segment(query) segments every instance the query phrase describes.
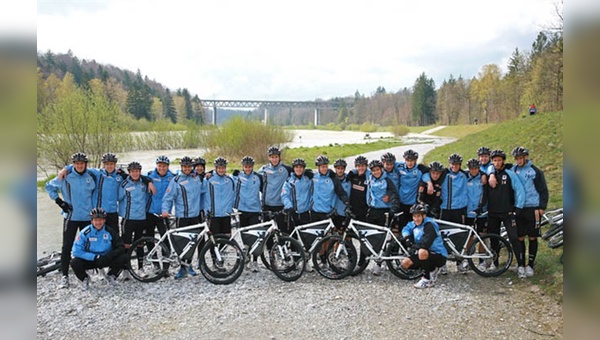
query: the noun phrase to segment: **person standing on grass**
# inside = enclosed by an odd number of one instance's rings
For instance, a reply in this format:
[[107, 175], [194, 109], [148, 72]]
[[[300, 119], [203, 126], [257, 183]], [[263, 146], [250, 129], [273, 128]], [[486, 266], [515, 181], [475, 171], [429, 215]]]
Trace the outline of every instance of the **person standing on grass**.
[[549, 196], [547, 185], [543, 171], [534, 165], [529, 158], [529, 152], [526, 148], [519, 146], [512, 150], [512, 154], [515, 158], [516, 164], [512, 169], [520, 178], [525, 190], [525, 202], [521, 214], [516, 218], [516, 222], [518, 230], [518, 239], [522, 250], [522, 255], [524, 258], [526, 253], [525, 240], [525, 236], [528, 236], [529, 251], [528, 258], [528, 263], [525, 269], [525, 277], [532, 277], [534, 274], [534, 265], [538, 248], [538, 237], [540, 237], [540, 219], [543, 215], [547, 207]]
[[[488, 180], [488, 184], [484, 186], [484, 192], [482, 201], [477, 209], [476, 213], [483, 211], [483, 207], [487, 204], [488, 210], [488, 232], [500, 235], [500, 227], [501, 223], [505, 225], [518, 264], [517, 273], [520, 279], [525, 277], [525, 265], [523, 255], [523, 250], [518, 239], [518, 230], [516, 224], [516, 216], [520, 216], [525, 202], [525, 191], [520, 179], [513, 171], [506, 169], [505, 163], [506, 155], [502, 149], [497, 149], [492, 151], [490, 155], [494, 168], [494, 174], [497, 180], [497, 184], [493, 187]], [[500, 246], [499, 242], [492, 240], [491, 249], [498, 254]], [[494, 261], [493, 266], [498, 267], [498, 262]]]

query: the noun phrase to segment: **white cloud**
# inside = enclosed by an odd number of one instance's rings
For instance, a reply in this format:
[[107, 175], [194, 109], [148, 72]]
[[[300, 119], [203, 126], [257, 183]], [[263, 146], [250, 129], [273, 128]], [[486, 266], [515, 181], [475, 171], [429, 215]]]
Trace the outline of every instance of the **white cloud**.
[[543, 25], [553, 18], [553, 0], [513, 1], [307, 1], [293, 3], [281, 1], [131, 1], [97, 1], [88, 5], [43, 0], [38, 13], [38, 51], [67, 52], [70, 48], [76, 56], [141, 72], [171, 88], [185, 87], [202, 98], [269, 99], [306, 100], [336, 96], [353, 95], [354, 91], [369, 94], [379, 85], [394, 91], [406, 86], [410, 87], [421, 72], [425, 72], [439, 83], [451, 74], [472, 77], [484, 64], [504, 62], [514, 48], [527, 49]]

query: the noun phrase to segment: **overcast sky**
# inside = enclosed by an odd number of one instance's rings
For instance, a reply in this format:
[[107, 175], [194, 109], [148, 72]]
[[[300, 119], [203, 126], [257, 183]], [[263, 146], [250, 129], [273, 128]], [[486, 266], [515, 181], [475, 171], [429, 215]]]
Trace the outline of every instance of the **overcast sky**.
[[216, 99], [310, 100], [352, 95], [357, 91], [369, 96], [380, 85], [389, 92], [412, 86], [419, 75], [424, 72], [435, 81], [437, 87], [452, 74], [469, 78], [476, 75], [485, 64], [495, 63], [505, 70], [507, 61], [514, 49], [529, 50], [538, 32], [556, 21], [554, 6], [556, 0], [440, 1], [381, 1], [334, 1], [330, 0], [278, 1], [241, 0], [221, 1], [150, 1], [146, 0], [92, 1], [39, 0], [37, 10], [37, 52], [66, 53], [69, 49], [80, 59], [88, 59], [141, 73], [171, 89], [186, 88], [201, 98]]

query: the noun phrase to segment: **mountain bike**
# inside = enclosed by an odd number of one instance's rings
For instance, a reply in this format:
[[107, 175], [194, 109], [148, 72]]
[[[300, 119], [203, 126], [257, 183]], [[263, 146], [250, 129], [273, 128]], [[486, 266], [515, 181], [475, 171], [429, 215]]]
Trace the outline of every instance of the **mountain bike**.
[[[368, 261], [373, 260], [378, 264], [385, 262], [390, 271], [395, 275], [403, 279], [415, 279], [423, 275], [422, 270], [402, 269], [401, 264], [402, 260], [410, 255], [408, 251], [388, 226], [382, 226], [360, 221], [350, 218], [347, 225], [340, 235], [336, 234], [324, 237], [315, 247], [312, 256], [313, 266], [318, 273], [329, 279], [341, 279], [352, 274], [357, 264], [358, 256], [357, 248], [366, 253], [364, 267], [368, 266]], [[393, 222], [402, 213], [394, 214]], [[355, 239], [361, 244], [355, 246]]]
[[280, 232], [275, 217], [283, 212], [274, 212], [266, 211], [262, 213], [269, 216], [270, 220], [252, 225], [235, 229], [230, 237], [222, 235], [216, 235], [217, 238], [226, 237], [230, 242], [234, 242], [238, 247], [243, 248], [242, 254], [245, 262], [249, 261], [251, 255], [260, 256], [263, 263], [278, 277], [287, 282], [294, 281], [300, 278], [305, 270], [306, 258], [302, 245], [295, 239]]
[[511, 244], [507, 239], [499, 235], [491, 233], [483, 233], [480, 236], [475, 229], [477, 218], [474, 219], [473, 226], [460, 224], [438, 219], [434, 219], [439, 226], [441, 235], [448, 253], [448, 260], [461, 261], [466, 259], [469, 265], [473, 271], [482, 276], [487, 277], [499, 276], [511, 267], [513, 257], [513, 253]]
[[158, 239], [154, 237], [143, 237], [133, 242], [127, 254], [129, 259], [127, 269], [136, 280], [143, 282], [154, 282], [165, 276], [171, 270], [177, 270], [184, 259], [193, 255], [198, 243], [203, 240], [205, 243], [199, 255], [200, 271], [207, 280], [214, 284], [229, 284], [233, 282], [241, 275], [244, 265], [244, 256], [242, 251], [236, 243], [225, 238], [217, 237], [211, 233], [206, 222], [179, 228], [170, 228], [163, 236]]
[[42, 277], [51, 272], [60, 269], [61, 265], [61, 252], [54, 251], [49, 254], [37, 260], [37, 276], [42, 276]]

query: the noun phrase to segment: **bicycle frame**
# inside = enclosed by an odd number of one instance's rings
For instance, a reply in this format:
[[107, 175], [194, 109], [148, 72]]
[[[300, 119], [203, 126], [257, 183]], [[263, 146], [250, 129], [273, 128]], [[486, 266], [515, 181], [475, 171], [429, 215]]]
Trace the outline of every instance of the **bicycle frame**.
[[[279, 230], [275, 219], [273, 219], [268, 221], [240, 228], [236, 228], [235, 230], [229, 238], [231, 240], [237, 243], [244, 252], [244, 256], [248, 256], [258, 249], [256, 248], [262, 247], [266, 241], [275, 231], [275, 230]], [[255, 236], [256, 238], [255, 242], [251, 245], [246, 245], [243, 241], [242, 237], [242, 233], [246, 233]], [[265, 227], [270, 227], [266, 230], [254, 230], [259, 228], [263, 228]]]
[[[317, 243], [331, 231], [335, 228], [332, 218], [327, 219], [323, 220], [302, 225], [299, 225], [294, 228], [290, 235], [292, 237], [299, 241], [303, 248], [303, 249], [307, 250], [309, 254], [312, 254]], [[314, 240], [309, 247], [306, 247], [300, 233], [316, 236]], [[324, 228], [318, 226], [323, 226], [326, 224], [328, 225]]]
[[[466, 246], [471, 237], [475, 237], [484, 248], [485, 252], [488, 254], [492, 254], [491, 249], [482, 240], [477, 232], [472, 226], [460, 224], [443, 220], [434, 219], [440, 226], [445, 225], [453, 227], [449, 229], [440, 229], [440, 233], [445, 244], [450, 248], [451, 252], [449, 255], [449, 259], [451, 259], [450, 255], [455, 259], [461, 260], [464, 259], [484, 259], [489, 257], [487, 256], [469, 255], [465, 254], [468, 250]], [[450, 236], [460, 234], [462, 233], [468, 233], [464, 244], [459, 251], [454, 243], [450, 238]]]
[[[351, 218], [343, 237], [345, 238], [347, 232], [352, 231], [357, 235], [362, 245], [363, 243], [370, 253], [365, 259], [377, 261], [378, 263], [387, 260], [402, 260], [408, 256], [401, 256], [403, 255], [393, 256], [385, 256], [384, 253], [390, 243], [394, 242], [401, 249], [403, 254], [408, 254], [407, 250], [389, 228], [373, 224], [352, 219]], [[367, 237], [381, 234], [386, 234], [380, 250], [377, 252]], [[366, 229], [360, 229], [356, 226], [368, 228]], [[339, 248], [336, 255], [338, 255], [342, 247]]]
[[[176, 257], [179, 263], [182, 258], [182, 256], [188, 252], [190, 247], [194, 246], [193, 243], [198, 241], [202, 238], [207, 238], [207, 235], [211, 236], [207, 223], [203, 221], [203, 223], [196, 224], [179, 228], [170, 229], [160, 238], [156, 244], [156, 246], [145, 255], [149, 262], [157, 262], [162, 265], [162, 261], [164, 258], [161, 252], [157, 251], [162, 248], [158, 245], [168, 243], [164, 240], [167, 238], [170, 252], [168, 261], [174, 263]], [[179, 256], [175, 250], [175, 249], [171, 235], [175, 234], [189, 239], [188, 243]], [[186, 231], [203, 228], [201, 232], [199, 233], [186, 232]], [[217, 251], [217, 260], [221, 260]], [[151, 258], [156, 255], [155, 259]]]

